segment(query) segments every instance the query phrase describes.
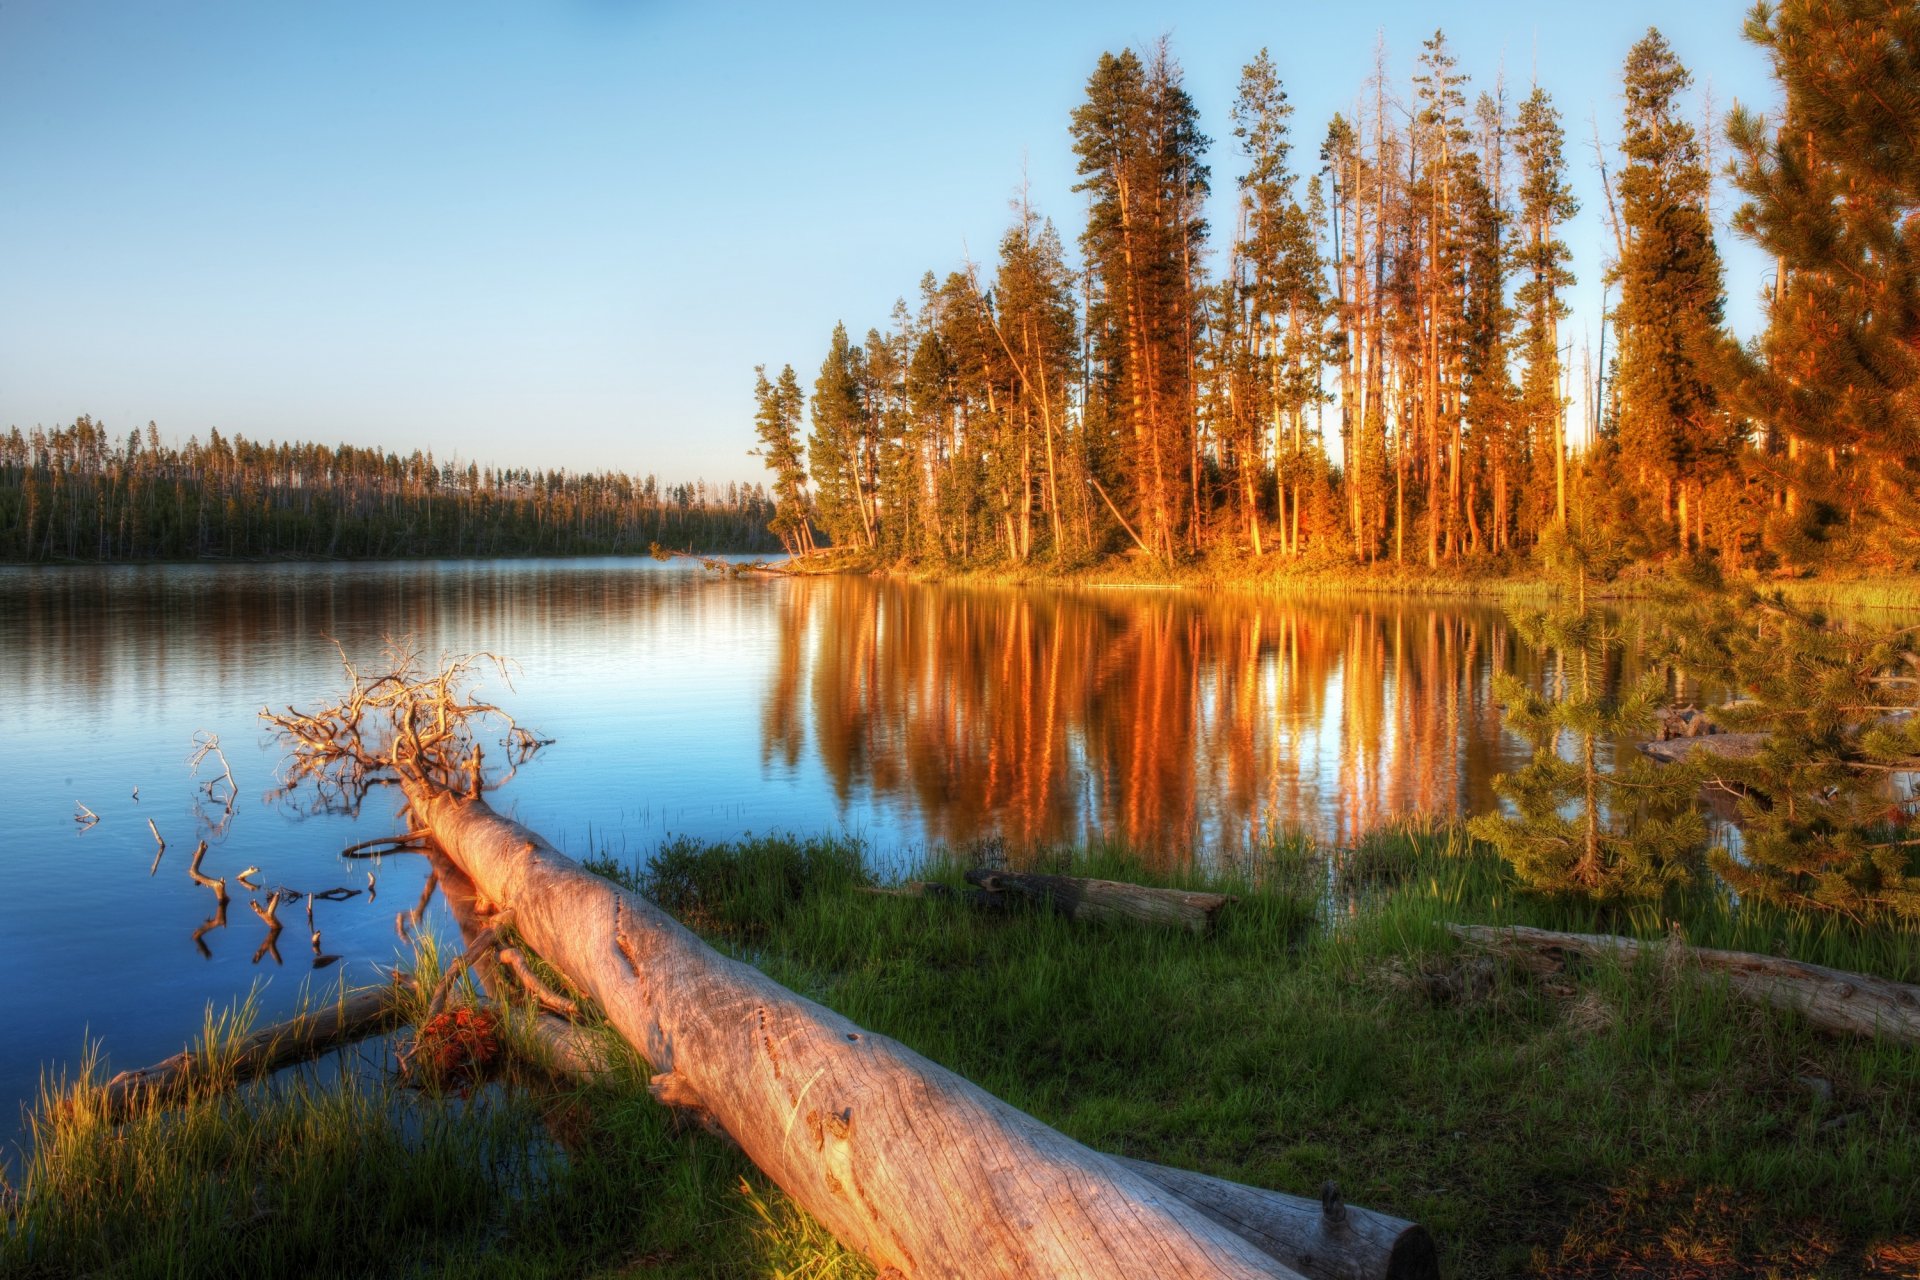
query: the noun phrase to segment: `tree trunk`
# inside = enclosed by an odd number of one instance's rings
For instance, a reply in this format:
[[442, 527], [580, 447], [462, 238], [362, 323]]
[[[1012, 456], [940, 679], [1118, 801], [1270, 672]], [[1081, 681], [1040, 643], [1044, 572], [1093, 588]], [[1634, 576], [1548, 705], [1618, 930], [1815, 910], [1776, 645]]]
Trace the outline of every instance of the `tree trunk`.
[[1188, 1203], [1222, 1225], [1315, 1280], [1426, 1280], [1440, 1275], [1434, 1241], [1423, 1226], [1343, 1203], [1330, 1183], [1319, 1201], [1246, 1186], [1216, 1177], [1124, 1157], [1114, 1159]]
[[105, 1086], [105, 1114], [119, 1120], [141, 1106], [166, 1106], [178, 1101], [196, 1086], [217, 1079], [239, 1083], [312, 1058], [330, 1050], [391, 1029], [399, 1023], [403, 989], [395, 983], [343, 993], [337, 1002], [310, 1009], [289, 1020], [248, 1034], [234, 1046], [224, 1070], [208, 1071], [201, 1055], [189, 1048], [150, 1067], [121, 1072]]
[[1209, 930], [1217, 913], [1233, 900], [1229, 895], [1150, 887], [1115, 881], [1053, 875], [974, 870], [966, 872], [965, 880], [990, 894], [1013, 893], [1046, 905], [1070, 919], [1086, 921], [1105, 920], [1173, 927], [1203, 934]]
[[583, 869], [530, 830], [494, 812], [484, 801], [414, 789], [408, 793], [416, 814], [489, 900], [513, 911], [518, 933], [577, 988], [600, 1002], [614, 1028], [652, 1063], [656, 1097], [711, 1118], [772, 1179], [848, 1246], [911, 1277], [1294, 1277], [1300, 1274], [1115, 1160], [1085, 1148], [918, 1054], [785, 989], [752, 967], [720, 955], [652, 904]]
[[1800, 1011], [1810, 1022], [1827, 1031], [1880, 1037], [1910, 1043], [1920, 1043], [1920, 987], [1798, 961], [1753, 953], [1693, 948], [1667, 942], [1650, 943], [1622, 936], [1564, 933], [1519, 926], [1475, 926], [1448, 924], [1450, 933], [1491, 950], [1539, 955], [1560, 952], [1616, 957], [1627, 962], [1646, 951], [1679, 945], [1680, 956], [1708, 972], [1725, 975], [1733, 991], [1746, 999]]

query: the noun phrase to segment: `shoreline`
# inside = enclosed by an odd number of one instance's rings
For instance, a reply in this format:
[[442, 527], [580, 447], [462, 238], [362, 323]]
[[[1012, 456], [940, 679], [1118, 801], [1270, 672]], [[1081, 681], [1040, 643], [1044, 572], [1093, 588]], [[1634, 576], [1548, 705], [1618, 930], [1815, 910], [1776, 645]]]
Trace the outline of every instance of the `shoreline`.
[[[1417, 566], [1355, 566], [1325, 561], [1295, 566], [1270, 557], [1268, 562], [1203, 560], [1168, 566], [1125, 555], [1064, 566], [1036, 562], [955, 567], [903, 561], [883, 562], [856, 551], [843, 553], [830, 548], [785, 563], [787, 577], [861, 576], [925, 585], [1171, 590], [1278, 596], [1328, 596], [1487, 601], [1547, 600], [1562, 594], [1557, 580], [1532, 566], [1460, 566], [1432, 570]], [[579, 553], [349, 557], [199, 557], [183, 559], [0, 561], [0, 569], [412, 564], [653, 558], [647, 551]], [[1856, 576], [1818, 575], [1789, 579], [1732, 578], [1730, 582], [1767, 593], [1777, 591], [1792, 604], [1920, 612], [1920, 574], [1871, 573]], [[1589, 591], [1591, 600], [1628, 601], [1650, 598], [1650, 587], [1679, 581], [1671, 565], [1634, 566], [1624, 576]], [[776, 551], [722, 551], [697, 553], [717, 557], [756, 557], [781, 565]]]

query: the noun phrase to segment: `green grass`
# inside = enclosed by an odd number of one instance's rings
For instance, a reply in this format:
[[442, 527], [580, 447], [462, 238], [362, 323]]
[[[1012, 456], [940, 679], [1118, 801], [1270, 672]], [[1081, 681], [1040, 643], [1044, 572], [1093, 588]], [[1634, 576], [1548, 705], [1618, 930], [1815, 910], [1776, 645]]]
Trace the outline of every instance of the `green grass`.
[[[1749, 947], [1915, 980], [1915, 937], [1738, 909], [1714, 898], [1616, 912], [1522, 896], [1488, 853], [1445, 829], [1378, 836], [1329, 860], [1297, 840], [1259, 852], [1221, 878], [1158, 875], [1116, 848], [1040, 853], [1038, 867], [1185, 886], [1214, 882], [1240, 896], [1208, 938], [858, 892], [873, 879], [855, 843], [773, 837], [720, 846], [673, 843], [642, 868], [597, 863], [787, 985], [905, 1043], [1092, 1146], [1304, 1194], [1335, 1178], [1352, 1202], [1421, 1220], [1435, 1233], [1448, 1275], [1852, 1276], [1920, 1263], [1920, 1049], [1819, 1036], [1790, 1014], [1735, 1001], [1722, 985], [1647, 959], [1629, 966], [1596, 963], [1547, 980], [1460, 948], [1441, 926], [1454, 920], [1665, 935], [1675, 925], [1695, 944]], [[267, 1274], [286, 1269], [352, 1274], [851, 1276], [868, 1274], [719, 1141], [681, 1130], [645, 1095], [638, 1066], [626, 1085], [577, 1094], [514, 1077], [469, 1099], [397, 1090], [364, 1073], [323, 1085], [301, 1077], [112, 1130], [85, 1116], [84, 1089], [49, 1100], [42, 1143], [8, 1209], [0, 1273]], [[941, 863], [925, 873], [958, 884], [960, 865]]]

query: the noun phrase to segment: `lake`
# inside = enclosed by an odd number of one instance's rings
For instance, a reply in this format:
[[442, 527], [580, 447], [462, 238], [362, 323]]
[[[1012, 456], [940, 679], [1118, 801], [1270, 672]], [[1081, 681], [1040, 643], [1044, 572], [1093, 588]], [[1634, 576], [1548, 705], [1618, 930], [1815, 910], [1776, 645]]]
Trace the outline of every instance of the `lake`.
[[[1274, 835], [1300, 830], [1339, 843], [1398, 818], [1490, 808], [1493, 776], [1525, 761], [1526, 744], [1502, 727], [1490, 687], [1496, 670], [1538, 676], [1546, 660], [1519, 643], [1497, 607], [1365, 598], [1291, 600], [1168, 590], [924, 585], [864, 578], [719, 577], [689, 565], [621, 560], [0, 569], [0, 671], [7, 673], [0, 750], [8, 835], [0, 850], [1, 1140], [17, 1140], [17, 1116], [44, 1068], [71, 1069], [92, 1038], [117, 1070], [161, 1059], [201, 1027], [205, 1010], [255, 993], [267, 1020], [295, 1005], [303, 985], [376, 980], [407, 953], [394, 919], [418, 900], [429, 868], [417, 855], [347, 862], [342, 847], [396, 830], [392, 801], [378, 794], [357, 821], [270, 799], [283, 751], [258, 720], [263, 705], [307, 707], [342, 689], [341, 649], [367, 670], [388, 638], [406, 638], [428, 655], [486, 650], [514, 661], [513, 685], [486, 688], [523, 723], [554, 739], [494, 800], [571, 853], [641, 859], [670, 835], [722, 840], [745, 832], [854, 833], [884, 867], [906, 870], [928, 849], [999, 836], [1011, 847], [1111, 837], [1166, 863], [1229, 860]], [[314, 910], [331, 966], [317, 971], [298, 903], [274, 953], [233, 876], [254, 865], [264, 887], [376, 889]], [[203, 870], [236, 890], [223, 926], [186, 866], [200, 839], [210, 843]], [[207, 735], [216, 736], [238, 794], [229, 814], [219, 758], [188, 762]], [[424, 927], [452, 933], [437, 902]]]

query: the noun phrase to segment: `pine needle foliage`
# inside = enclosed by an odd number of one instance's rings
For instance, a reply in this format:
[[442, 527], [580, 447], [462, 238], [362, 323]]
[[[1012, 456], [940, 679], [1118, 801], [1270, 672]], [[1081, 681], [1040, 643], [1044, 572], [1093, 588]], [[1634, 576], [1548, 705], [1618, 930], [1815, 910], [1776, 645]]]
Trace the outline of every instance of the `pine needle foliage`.
[[1508, 674], [1497, 678], [1495, 689], [1509, 725], [1534, 743], [1533, 759], [1519, 771], [1495, 778], [1495, 788], [1513, 810], [1480, 815], [1470, 822], [1471, 833], [1494, 846], [1526, 886], [1551, 894], [1582, 894], [1599, 900], [1652, 899], [1688, 882], [1709, 834], [1693, 802], [1700, 780], [1692, 765], [1662, 766], [1619, 745], [1648, 736], [1667, 701], [1666, 682], [1658, 670], [1625, 685], [1607, 678], [1631, 637], [1597, 608], [1564, 607], [1514, 616], [1515, 628], [1524, 641], [1557, 658], [1546, 688], [1535, 688]]
[[1736, 795], [1742, 847], [1713, 852], [1710, 865], [1736, 892], [1759, 901], [1865, 917], [1892, 915], [1920, 921], [1920, 839], [1912, 834], [1912, 772], [1920, 754], [1920, 638], [1912, 628], [1894, 629], [1839, 623], [1820, 614], [1750, 590], [1695, 605], [1676, 631], [1682, 662], [1725, 681], [1737, 696], [1711, 713], [1718, 727], [1760, 736], [1752, 755], [1709, 754], [1709, 786]]

